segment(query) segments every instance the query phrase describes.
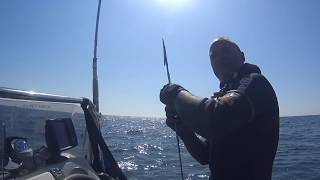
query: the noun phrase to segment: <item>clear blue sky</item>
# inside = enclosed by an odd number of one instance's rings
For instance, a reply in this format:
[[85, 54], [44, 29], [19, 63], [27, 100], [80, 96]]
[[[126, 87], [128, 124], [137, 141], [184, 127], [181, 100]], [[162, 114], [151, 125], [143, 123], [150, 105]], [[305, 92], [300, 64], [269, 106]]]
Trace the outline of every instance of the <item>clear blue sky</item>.
[[[209, 96], [218, 89], [218, 80], [214, 77], [209, 63], [208, 48], [212, 40], [219, 36], [226, 36], [237, 42], [246, 55], [247, 62], [259, 65], [265, 75], [273, 85], [280, 103], [281, 116], [293, 115], [320, 114], [320, 45], [320, 1], [284, 0], [280, 1], [272, 0], [239, 0], [235, 1], [227, 0], [103, 0], [101, 11], [98, 58], [101, 111], [105, 114], [147, 116], [164, 116], [163, 106], [158, 99], [159, 90], [167, 82], [163, 61], [161, 38], [165, 37], [173, 82], [181, 84], [195, 94], [201, 96]], [[97, 1], [91, 0], [46, 1], [32, 0], [2, 0], [0, 4], [0, 86], [58, 94], [77, 97], [82, 96], [91, 97], [93, 42]]]

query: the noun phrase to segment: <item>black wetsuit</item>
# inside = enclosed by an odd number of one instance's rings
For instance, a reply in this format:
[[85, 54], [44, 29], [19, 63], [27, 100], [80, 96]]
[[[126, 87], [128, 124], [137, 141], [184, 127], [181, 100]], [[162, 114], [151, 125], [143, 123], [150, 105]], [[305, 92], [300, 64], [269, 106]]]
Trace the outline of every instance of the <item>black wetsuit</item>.
[[210, 179], [221, 180], [271, 180], [272, 172], [272, 167], [278, 144], [279, 134], [279, 113], [278, 104], [275, 92], [266, 78], [261, 74], [260, 70], [257, 66], [249, 64], [244, 64], [233, 80], [227, 83], [221, 83], [221, 91], [210, 98], [202, 98], [194, 96], [187, 91], [183, 91], [179, 92], [174, 102], [176, 110], [183, 123], [190, 128], [194, 132], [206, 139], [206, 146], [207, 150], [202, 149], [200, 153], [208, 153], [207, 158], [207, 162], [202, 164], [208, 163], [212, 174]]

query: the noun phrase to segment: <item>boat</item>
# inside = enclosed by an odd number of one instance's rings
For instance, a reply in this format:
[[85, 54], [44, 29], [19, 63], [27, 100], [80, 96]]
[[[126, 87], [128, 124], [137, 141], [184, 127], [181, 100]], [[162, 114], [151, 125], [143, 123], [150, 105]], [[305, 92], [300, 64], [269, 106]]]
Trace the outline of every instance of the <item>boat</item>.
[[95, 105], [87, 98], [75, 98], [49, 94], [6, 88], [0, 88], [0, 121], [1, 125], [0, 152], [0, 179], [5, 180], [14, 179], [41, 180], [60, 179], [71, 180], [75, 179], [94, 180], [102, 179], [107, 180], [117, 179], [122, 180], [126, 179], [109, 149], [100, 131], [100, 124], [103, 119], [101, 115], [97, 110]]

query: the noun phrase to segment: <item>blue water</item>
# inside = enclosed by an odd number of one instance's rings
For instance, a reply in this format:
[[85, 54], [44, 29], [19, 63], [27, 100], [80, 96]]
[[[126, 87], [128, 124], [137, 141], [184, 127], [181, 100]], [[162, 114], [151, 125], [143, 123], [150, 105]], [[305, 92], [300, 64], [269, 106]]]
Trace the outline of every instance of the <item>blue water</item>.
[[[180, 179], [180, 170], [175, 135], [165, 124], [164, 119], [150, 118], [128, 117], [107, 116], [103, 124], [103, 130], [104, 136], [115, 158], [126, 175], [130, 179], [167, 179]], [[289, 117], [281, 118], [280, 123], [280, 138], [278, 150], [273, 170], [273, 180], [320, 180], [320, 116], [305, 116], [301, 117]], [[208, 179], [209, 171], [208, 166], [203, 166], [196, 162], [188, 153], [182, 143], [181, 145], [183, 166], [184, 175], [186, 179]]]

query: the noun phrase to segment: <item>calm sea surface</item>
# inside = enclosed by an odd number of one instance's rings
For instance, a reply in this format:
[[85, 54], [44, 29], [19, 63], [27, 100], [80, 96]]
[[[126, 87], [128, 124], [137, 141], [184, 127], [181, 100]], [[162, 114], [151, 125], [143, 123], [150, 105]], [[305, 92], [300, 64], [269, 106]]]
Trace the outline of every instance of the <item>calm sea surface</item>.
[[[165, 124], [164, 119], [148, 118], [107, 116], [103, 124], [103, 131], [106, 141], [115, 157], [119, 162], [120, 166], [124, 171], [128, 179], [180, 179], [180, 170], [175, 135]], [[320, 180], [320, 116], [304, 116], [302, 117], [285, 117], [280, 119], [280, 138], [278, 150], [273, 170], [273, 180]], [[188, 153], [181, 143], [184, 175], [186, 179], [208, 179], [209, 171], [208, 166], [199, 165]]]

